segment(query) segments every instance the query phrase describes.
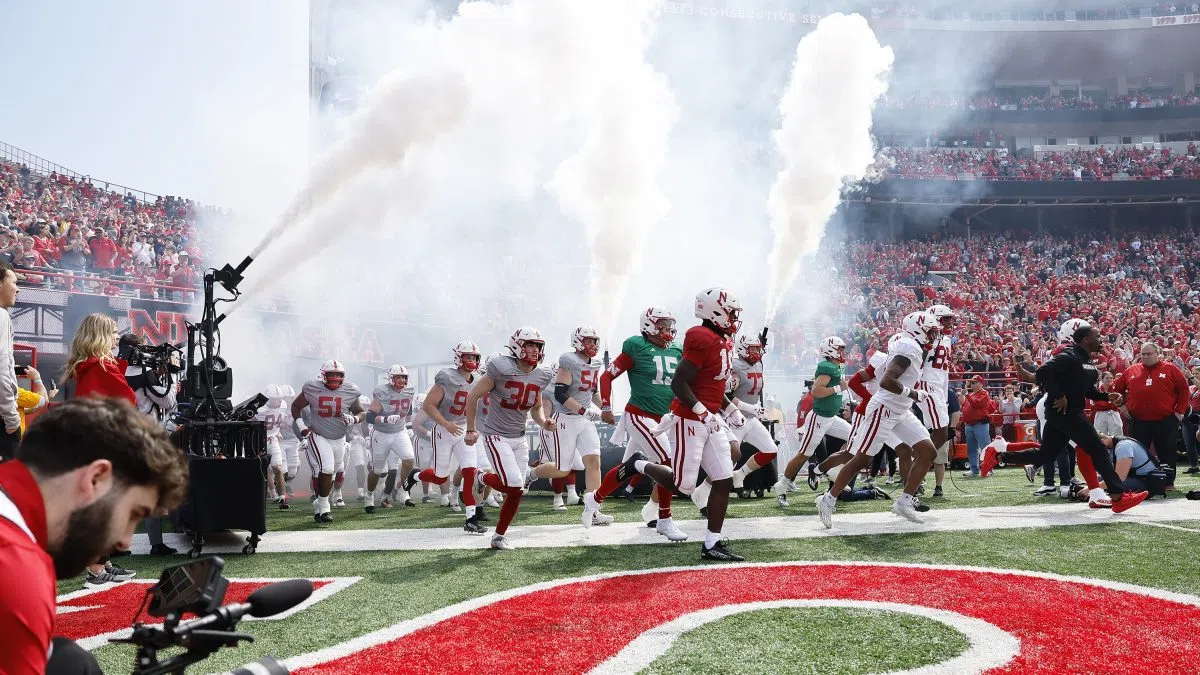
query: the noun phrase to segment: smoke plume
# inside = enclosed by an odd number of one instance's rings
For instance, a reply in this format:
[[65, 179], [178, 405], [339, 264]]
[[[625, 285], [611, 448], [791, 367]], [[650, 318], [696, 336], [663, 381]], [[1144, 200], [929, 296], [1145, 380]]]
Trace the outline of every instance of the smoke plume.
[[804, 37], [798, 45], [789, 82], [780, 102], [781, 125], [773, 137], [784, 164], [770, 192], [767, 204], [774, 241], [769, 257], [766, 312], [768, 324], [774, 317], [785, 293], [797, 274], [802, 257], [816, 252], [827, 223], [837, 209], [844, 180], [859, 180], [873, 162], [875, 146], [871, 134], [872, 107], [887, 88], [887, 76], [893, 61], [892, 49], [881, 46], [866, 20], [860, 15], [835, 14], [822, 19], [815, 30]]

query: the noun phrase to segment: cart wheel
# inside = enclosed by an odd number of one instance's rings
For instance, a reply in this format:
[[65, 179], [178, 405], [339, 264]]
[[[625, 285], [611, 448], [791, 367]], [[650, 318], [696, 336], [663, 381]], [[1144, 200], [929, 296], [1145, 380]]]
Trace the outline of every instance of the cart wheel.
[[762, 499], [764, 496], [764, 490], [757, 490], [756, 493], [757, 498]]
[[244, 554], [249, 554], [251, 555], [256, 553], [256, 547], [249, 544], [243, 545], [242, 552]]
[[201, 549], [198, 547], [192, 547], [188, 552], [188, 557], [194, 559], [200, 557], [201, 553]]

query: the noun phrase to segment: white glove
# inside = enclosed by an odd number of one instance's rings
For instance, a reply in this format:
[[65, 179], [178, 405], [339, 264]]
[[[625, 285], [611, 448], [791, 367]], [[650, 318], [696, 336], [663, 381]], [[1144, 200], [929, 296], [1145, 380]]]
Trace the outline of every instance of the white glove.
[[755, 407], [753, 412], [754, 416], [761, 421], [765, 421], [768, 419], [766, 410], [763, 406], [759, 405]]
[[402, 423], [404, 419], [404, 417], [400, 415], [390, 415], [385, 417], [383, 421], [385, 424], [389, 424], [394, 425]]
[[347, 426], [351, 426], [358, 423], [357, 416], [351, 413], [343, 413], [341, 417], [342, 420]]
[[[705, 426], [708, 432], [712, 434], [720, 432], [722, 428], [721, 422], [719, 417], [709, 412], [706, 412], [700, 416], [700, 420]], [[737, 416], [742, 417], [742, 421], [744, 424], [744, 419], [739, 412]]]
[[602, 413], [601, 410], [597, 408], [594, 406], [589, 406], [582, 411], [583, 417], [591, 422], [597, 422], [601, 420]]
[[651, 434], [655, 436], [660, 436], [668, 431], [678, 422], [678, 418], [672, 413], [669, 412], [662, 416], [658, 425], [651, 429]]
[[913, 389], [912, 392], [916, 394], [916, 402], [920, 403], [930, 398], [931, 394], [926, 391], [918, 389]]
[[736, 409], [731, 410], [726, 413], [725, 418], [729, 425], [734, 429], [740, 429], [746, 424], [747, 420], [741, 411], [735, 408]]

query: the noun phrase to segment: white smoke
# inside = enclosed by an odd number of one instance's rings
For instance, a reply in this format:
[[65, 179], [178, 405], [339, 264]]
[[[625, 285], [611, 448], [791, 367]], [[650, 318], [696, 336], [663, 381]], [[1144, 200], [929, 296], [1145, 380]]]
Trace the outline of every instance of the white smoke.
[[815, 30], [804, 37], [797, 46], [791, 77], [779, 105], [782, 121], [773, 137], [784, 164], [769, 194], [768, 208], [774, 241], [769, 257], [766, 316], [768, 324], [774, 318], [784, 295], [795, 278], [802, 258], [817, 251], [827, 223], [838, 207], [843, 181], [861, 179], [874, 160], [875, 144], [870, 134], [873, 104], [887, 90], [887, 76], [894, 60], [892, 49], [881, 45], [863, 16], [835, 14], [822, 19]]
[[583, 223], [591, 254], [590, 287], [592, 300], [596, 303], [596, 326], [601, 337], [612, 341], [618, 314], [631, 276], [642, 260], [642, 250], [648, 233], [664, 219], [670, 207], [660, 185], [660, 175], [666, 163], [669, 135], [679, 113], [666, 79], [644, 60], [659, 2], [634, 2], [624, 11], [602, 23], [592, 22], [587, 31], [595, 66], [591, 68], [597, 97], [589, 106], [587, 137], [578, 153], [559, 166], [549, 187], [567, 213]]

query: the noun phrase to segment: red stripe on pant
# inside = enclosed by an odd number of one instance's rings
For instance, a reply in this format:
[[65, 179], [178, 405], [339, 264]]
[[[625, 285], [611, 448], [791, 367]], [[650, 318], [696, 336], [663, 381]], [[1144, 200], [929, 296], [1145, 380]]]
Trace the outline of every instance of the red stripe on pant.
[[805, 423], [806, 431], [804, 435], [804, 441], [796, 454], [807, 457], [810, 455], [809, 450], [812, 443], [812, 440], [815, 435], [815, 430], [817, 415], [816, 411], [809, 411], [809, 416]]
[[856, 454], [860, 453], [866, 453], [872, 445], [881, 425], [882, 418], [885, 408], [881, 405], [874, 414], [872, 420], [868, 426], [865, 436], [865, 442], [852, 449]]
[[652, 434], [647, 425], [642, 422], [639, 417], [630, 413], [625, 413], [630, 416], [630, 421], [636, 430], [653, 449], [658, 456], [657, 459], [662, 463], [668, 463], [669, 459], [666, 451], [656, 437]]
[[507, 487], [509, 483], [506, 474], [501, 458], [494, 442], [491, 437], [485, 437], [485, 444], [488, 449], [489, 455], [492, 459], [493, 467], [496, 471], [501, 483]]
[[676, 421], [675, 427], [676, 429], [676, 437], [677, 441], [673, 459], [675, 472], [675, 484], [676, 488], [681, 488], [683, 477], [683, 468], [684, 464], [683, 460], [684, 446], [684, 428], [686, 424], [685, 419], [681, 418]]

